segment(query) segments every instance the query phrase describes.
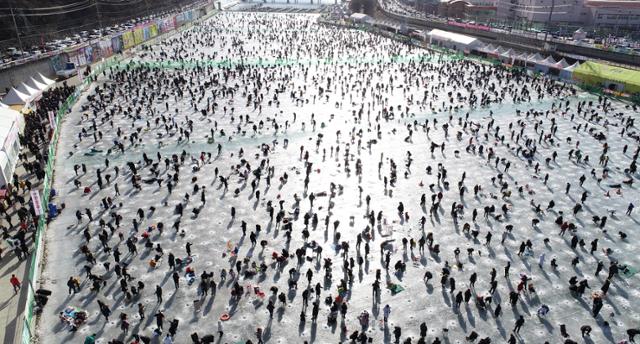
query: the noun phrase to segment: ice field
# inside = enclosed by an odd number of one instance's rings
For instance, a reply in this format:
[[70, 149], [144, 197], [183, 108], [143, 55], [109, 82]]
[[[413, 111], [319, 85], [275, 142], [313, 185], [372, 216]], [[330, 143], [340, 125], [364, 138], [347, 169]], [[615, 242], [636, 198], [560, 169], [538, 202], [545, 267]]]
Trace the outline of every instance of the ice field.
[[[639, 215], [637, 209], [627, 216], [627, 206], [640, 200], [635, 175], [627, 172], [638, 148], [637, 111], [623, 102], [607, 100], [607, 112], [597, 97], [548, 80], [526, 77], [476, 62], [464, 62], [367, 33], [317, 25], [315, 15], [223, 13], [134, 54], [134, 64], [107, 72], [97, 80], [62, 123], [55, 174], [56, 205], [66, 207], [47, 229], [43, 287], [54, 291], [38, 323], [39, 340], [44, 343], [82, 343], [85, 336], [96, 333], [98, 343], [130, 342], [135, 333], [163, 342], [172, 319], [180, 319], [174, 343], [192, 343], [190, 334], [215, 335], [215, 343], [257, 343], [256, 328], [262, 328], [264, 343], [347, 343], [353, 331], [364, 331], [374, 344], [394, 342], [394, 327], [401, 327], [400, 342], [418, 343], [421, 322], [428, 326], [425, 342], [463, 343], [472, 330], [496, 343], [506, 343], [520, 314], [526, 321], [516, 338], [518, 343], [564, 343], [559, 326], [564, 324], [571, 339], [580, 343], [618, 343], [627, 339], [627, 329], [640, 327], [640, 289], [637, 285]], [[142, 280], [145, 288], [128, 302], [115, 273], [113, 251], [117, 246], [132, 278], [129, 287]], [[189, 286], [184, 266], [177, 269], [181, 285], [175, 289], [167, 259], [169, 252], [184, 260], [189, 241], [196, 278]], [[592, 317], [593, 297], [607, 278], [610, 260], [632, 268], [613, 277], [598, 317]], [[336, 299], [341, 278], [349, 286], [342, 296], [349, 309], [329, 325], [326, 298]], [[88, 230], [88, 248], [97, 260], [91, 271], [106, 280], [106, 286], [95, 293], [83, 267], [90, 264], [81, 250]], [[88, 320], [73, 333], [58, 317], [69, 306], [88, 311]], [[201, 298], [198, 289], [202, 272], [213, 272], [218, 292]], [[510, 292], [516, 290], [523, 273], [536, 292], [521, 292], [516, 306], [509, 305]], [[468, 289], [472, 273], [478, 273], [471, 301], [456, 308], [455, 295]], [[475, 296], [488, 297], [493, 267], [497, 272], [497, 287], [487, 308], [478, 307]], [[571, 276], [587, 280], [590, 287], [581, 296], [569, 290]], [[341, 242], [349, 242], [347, 264], [352, 257], [352, 284], [343, 268]], [[161, 245], [163, 254], [155, 269], [148, 263], [158, 252], [145, 246], [146, 241]], [[184, 154], [171, 194], [166, 186], [177, 172], [171, 156]], [[317, 322], [311, 319], [316, 283], [321, 285]], [[163, 334], [153, 337], [158, 310], [166, 315]], [[78, 294], [70, 294], [66, 282], [72, 276], [77, 276], [82, 284]], [[576, 225], [562, 236], [555, 221], [561, 213], [565, 222]], [[377, 269], [381, 270], [380, 300], [371, 295]], [[456, 285], [440, 284], [446, 261]], [[244, 288], [244, 295], [235, 302], [230, 295], [234, 281]], [[292, 257], [277, 265], [272, 255], [286, 248]], [[109, 322], [100, 314], [97, 299], [111, 307]], [[304, 321], [300, 318], [306, 286], [311, 288]], [[131, 327], [125, 334], [120, 326], [119, 314], [126, 313]], [[128, 161], [135, 164], [140, 189], [134, 188]], [[242, 272], [221, 280], [221, 270], [235, 270], [239, 260]], [[433, 245], [420, 250], [417, 243], [432, 232]], [[125, 240], [136, 237], [137, 254], [129, 254]], [[332, 278], [325, 278], [324, 259], [332, 259]], [[392, 307], [387, 325], [381, 323], [384, 305]], [[273, 286], [286, 295], [286, 305], [270, 292]], [[579, 335], [583, 324], [594, 328], [589, 337]], [[357, 317], [365, 310], [371, 315], [364, 327]], [[144, 67], [158, 61], [174, 61], [172, 66]], [[156, 302], [155, 285], [163, 288], [163, 302]], [[266, 272], [253, 270], [251, 262], [267, 264]], [[536, 313], [543, 303], [551, 309], [545, 317]], [[266, 307], [270, 299], [276, 305], [272, 320]], [[144, 304], [146, 318], [140, 321], [137, 303]], [[434, 214], [430, 209], [440, 191], [442, 198]], [[107, 235], [110, 252], [105, 251], [99, 235]], [[521, 244], [530, 239], [532, 246], [519, 256]], [[586, 244], [570, 247], [574, 234]], [[602, 229], [592, 217], [608, 217]], [[604, 262], [604, 270], [595, 277], [597, 261]], [[391, 252], [388, 272], [384, 267], [385, 252]], [[503, 277], [506, 263], [511, 261], [510, 278]], [[256, 246], [249, 239], [260, 225]], [[606, 141], [607, 166], [600, 161]], [[395, 269], [399, 260], [407, 265], [405, 272]], [[403, 246], [402, 238], [415, 240], [416, 244]], [[423, 277], [428, 270], [434, 276], [426, 284]], [[493, 315], [498, 303], [503, 311], [498, 318]], [[590, 254], [592, 240], [598, 239], [597, 249]], [[496, 212], [485, 215], [485, 208], [494, 205]], [[295, 252], [301, 248], [305, 255], [299, 262]], [[286, 238], [287, 225], [292, 227], [290, 243]], [[178, 204], [184, 207], [183, 216], [175, 213]], [[580, 202], [583, 209], [574, 215], [574, 206]], [[530, 161], [523, 155], [536, 147]], [[276, 212], [270, 220], [268, 201]], [[362, 234], [362, 246], [356, 248], [358, 234]], [[542, 269], [538, 264], [542, 253], [546, 256]], [[297, 280], [297, 288], [289, 288], [289, 280]], [[225, 188], [219, 176], [229, 178]], [[314, 272], [308, 284], [307, 270]], [[218, 320], [226, 312], [230, 320]], [[556, 258], [557, 270], [549, 265]]]

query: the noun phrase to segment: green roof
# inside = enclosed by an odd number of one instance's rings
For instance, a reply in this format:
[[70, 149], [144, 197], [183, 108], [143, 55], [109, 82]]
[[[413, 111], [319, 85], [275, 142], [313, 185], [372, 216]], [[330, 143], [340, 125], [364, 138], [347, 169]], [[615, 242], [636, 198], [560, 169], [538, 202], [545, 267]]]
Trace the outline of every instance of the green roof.
[[575, 69], [573, 73], [574, 79], [593, 84], [601, 85], [602, 83], [613, 82], [624, 85], [624, 91], [631, 93], [635, 93], [640, 92], [640, 71], [604, 64], [591, 61], [587, 61]]

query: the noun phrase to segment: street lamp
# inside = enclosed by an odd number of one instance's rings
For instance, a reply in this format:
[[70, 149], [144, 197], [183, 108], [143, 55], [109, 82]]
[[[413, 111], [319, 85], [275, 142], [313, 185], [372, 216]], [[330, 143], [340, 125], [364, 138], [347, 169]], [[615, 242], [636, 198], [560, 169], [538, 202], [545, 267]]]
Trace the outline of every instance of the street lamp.
[[547, 42], [547, 38], [550, 28], [550, 24], [552, 17], [553, 12], [555, 5], [555, 0], [551, 0], [551, 6], [547, 22], [547, 27], [545, 33], [544, 40], [545, 46]]
[[15, 15], [13, 9], [13, 0], [10, 5], [10, 9], [13, 22], [19, 49], [22, 55], [23, 49], [19, 31], [15, 17]]

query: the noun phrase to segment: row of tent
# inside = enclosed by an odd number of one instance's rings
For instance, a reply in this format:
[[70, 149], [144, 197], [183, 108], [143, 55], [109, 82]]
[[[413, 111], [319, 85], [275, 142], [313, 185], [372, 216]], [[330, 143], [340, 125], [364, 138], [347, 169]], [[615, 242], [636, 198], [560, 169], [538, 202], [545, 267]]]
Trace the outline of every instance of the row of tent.
[[496, 58], [504, 62], [532, 69], [536, 72], [547, 74], [549, 73], [557, 75], [562, 79], [571, 80], [573, 75], [573, 71], [581, 65], [578, 61], [573, 64], [569, 64], [563, 57], [561, 60], [557, 61], [551, 56], [544, 57], [538, 53], [519, 53], [512, 49], [508, 49], [498, 46], [498, 47], [488, 44], [478, 49], [478, 51], [490, 57]]
[[0, 107], [0, 186], [2, 188], [11, 182], [18, 162], [20, 150], [20, 145], [19, 134], [23, 133], [25, 125], [25, 121], [24, 116], [20, 112], [7, 107]]
[[467, 53], [475, 53], [487, 57], [497, 59], [503, 63], [527, 68], [539, 73], [552, 74], [566, 80], [572, 80], [574, 70], [580, 66], [579, 62], [570, 65], [564, 58], [557, 62], [552, 56], [545, 57], [537, 53], [533, 53], [519, 52], [499, 46], [495, 46], [491, 44], [485, 44], [480, 40], [472, 36], [436, 29], [429, 32], [421, 32], [419, 35], [422, 39], [432, 44]]
[[0, 103], [0, 188], [4, 188], [12, 181], [14, 172], [18, 162], [20, 150], [20, 145], [19, 134], [23, 133], [25, 125], [25, 118], [23, 114], [15, 109], [21, 109], [32, 104], [41, 98], [43, 93], [48, 89], [53, 86], [56, 82], [39, 73], [28, 78], [18, 86], [11, 88], [9, 92], [5, 95]]
[[43, 92], [56, 83], [55, 81], [47, 78], [39, 73], [34, 76], [29, 78], [17, 87], [13, 87], [2, 99], [2, 103], [8, 106], [28, 104], [40, 98]]
[[636, 70], [607, 64], [594, 61], [577, 62], [570, 64], [563, 58], [557, 62], [552, 56], [545, 57], [537, 53], [521, 53], [511, 49], [507, 49], [503, 47], [487, 44], [475, 50], [488, 57], [497, 59], [504, 63], [527, 68], [539, 73], [554, 75], [566, 81], [571, 81], [594, 86], [600, 88], [631, 94], [635, 94], [640, 93], [640, 70]]

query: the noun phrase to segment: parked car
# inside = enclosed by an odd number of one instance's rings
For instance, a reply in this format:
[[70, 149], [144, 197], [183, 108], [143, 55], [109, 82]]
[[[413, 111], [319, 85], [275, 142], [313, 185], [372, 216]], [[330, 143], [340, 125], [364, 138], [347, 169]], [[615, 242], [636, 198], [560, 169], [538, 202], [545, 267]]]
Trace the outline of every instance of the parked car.
[[74, 63], [70, 62], [67, 62], [64, 69], [56, 71], [56, 75], [59, 77], [63, 79], [67, 79], [78, 74], [78, 72], [77, 68]]

